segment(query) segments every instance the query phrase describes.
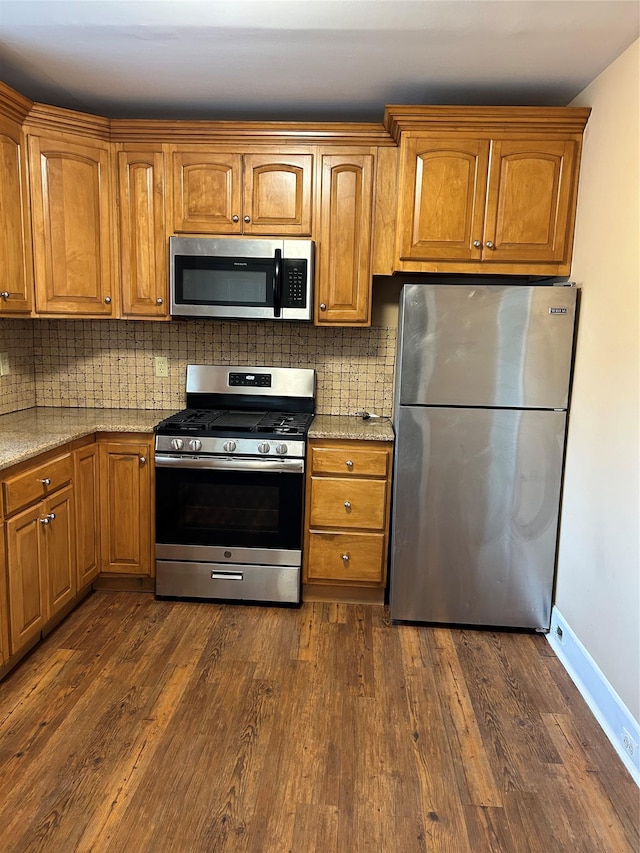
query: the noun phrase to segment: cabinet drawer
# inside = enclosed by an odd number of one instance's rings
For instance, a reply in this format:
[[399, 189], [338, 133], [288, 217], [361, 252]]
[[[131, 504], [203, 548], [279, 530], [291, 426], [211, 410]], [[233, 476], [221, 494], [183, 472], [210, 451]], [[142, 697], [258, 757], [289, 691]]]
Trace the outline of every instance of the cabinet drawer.
[[374, 534], [314, 533], [309, 538], [308, 580], [313, 581], [323, 580], [332, 582], [336, 581], [380, 583], [383, 579], [385, 534]]
[[70, 454], [65, 454], [14, 476], [6, 478], [2, 483], [5, 511], [7, 516], [32, 503], [41, 499], [71, 481], [73, 469], [72, 458]]
[[317, 448], [313, 447], [312, 452], [312, 459], [311, 464], [312, 474], [337, 474], [342, 475], [387, 477], [389, 462], [389, 451], [379, 449]]
[[380, 530], [384, 529], [387, 480], [355, 480], [312, 477], [310, 524], [312, 528], [318, 526]]

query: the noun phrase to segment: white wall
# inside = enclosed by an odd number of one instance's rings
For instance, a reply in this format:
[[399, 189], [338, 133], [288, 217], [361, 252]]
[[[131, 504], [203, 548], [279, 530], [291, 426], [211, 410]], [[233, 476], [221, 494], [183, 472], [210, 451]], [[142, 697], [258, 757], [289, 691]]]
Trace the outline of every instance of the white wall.
[[572, 106], [592, 106], [583, 149], [572, 277], [583, 290], [569, 433], [559, 555], [556, 606], [637, 722], [640, 721], [640, 557], [639, 541], [640, 357], [639, 347], [640, 233], [639, 107], [640, 103], [640, 41], [635, 43], [604, 71], [573, 101]]

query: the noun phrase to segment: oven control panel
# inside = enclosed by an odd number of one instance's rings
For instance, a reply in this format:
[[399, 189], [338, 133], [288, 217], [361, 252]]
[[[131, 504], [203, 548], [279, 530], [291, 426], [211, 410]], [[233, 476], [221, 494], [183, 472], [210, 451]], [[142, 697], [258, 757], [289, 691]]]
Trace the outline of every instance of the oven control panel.
[[233, 372], [228, 375], [228, 383], [230, 387], [271, 387], [272, 381], [271, 374], [250, 372], [245, 373]]

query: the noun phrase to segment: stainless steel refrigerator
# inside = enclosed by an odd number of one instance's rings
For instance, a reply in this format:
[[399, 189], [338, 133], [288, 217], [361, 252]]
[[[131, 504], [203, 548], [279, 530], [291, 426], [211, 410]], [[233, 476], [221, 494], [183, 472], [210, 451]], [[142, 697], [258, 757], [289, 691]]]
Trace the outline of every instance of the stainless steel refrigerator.
[[400, 300], [394, 412], [396, 434], [391, 541], [390, 603], [391, 619], [398, 620], [549, 630], [551, 612], [568, 405], [572, 367], [577, 290], [570, 286], [530, 285], [409, 284], [403, 287]]

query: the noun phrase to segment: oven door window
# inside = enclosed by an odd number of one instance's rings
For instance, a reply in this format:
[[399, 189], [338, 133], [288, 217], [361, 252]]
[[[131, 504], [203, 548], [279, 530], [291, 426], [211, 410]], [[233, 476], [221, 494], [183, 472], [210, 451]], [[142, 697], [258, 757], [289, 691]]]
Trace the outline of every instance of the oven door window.
[[275, 262], [270, 259], [252, 259], [248, 261], [236, 261], [232, 258], [206, 258], [194, 256], [175, 256], [176, 303], [184, 305], [206, 305], [274, 307], [274, 290]]
[[302, 474], [230, 472], [184, 469], [169, 469], [157, 468], [156, 473], [156, 542], [163, 544], [170, 544], [289, 549], [300, 549], [302, 541], [303, 499], [304, 478]]

